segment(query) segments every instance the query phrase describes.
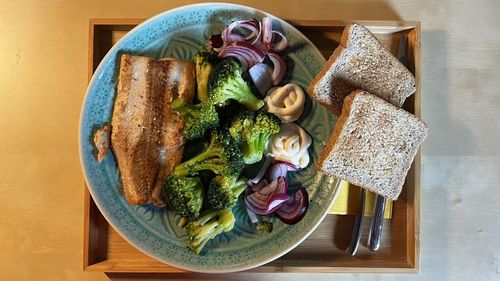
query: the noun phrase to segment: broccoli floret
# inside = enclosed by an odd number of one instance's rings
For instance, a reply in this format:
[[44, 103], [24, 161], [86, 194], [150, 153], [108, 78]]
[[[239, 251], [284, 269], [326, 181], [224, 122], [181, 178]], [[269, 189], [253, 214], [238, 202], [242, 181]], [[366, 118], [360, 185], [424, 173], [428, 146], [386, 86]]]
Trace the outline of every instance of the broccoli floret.
[[171, 176], [166, 178], [163, 187], [163, 193], [167, 205], [183, 217], [194, 219], [198, 217], [203, 204], [204, 190], [202, 183], [198, 177], [187, 177]]
[[217, 106], [222, 107], [227, 105], [228, 101], [232, 99], [244, 105], [249, 109], [253, 110], [257, 110], [263, 106], [264, 102], [256, 97], [252, 92], [248, 82], [242, 78], [243, 70], [238, 61], [233, 58], [227, 58], [218, 63], [215, 67], [211, 76], [210, 77], [208, 87], [209, 99], [211, 103]]
[[171, 105], [172, 109], [180, 113], [184, 120], [185, 124], [184, 133], [184, 137], [189, 140], [193, 139], [198, 138], [204, 135], [206, 131], [211, 129], [217, 127], [219, 123], [219, 119], [217, 111], [215, 107], [211, 104], [207, 102], [202, 103], [193, 105], [187, 104], [182, 98], [178, 98], [173, 101]]
[[235, 222], [235, 218], [230, 209], [226, 208], [221, 210], [208, 210], [200, 217], [196, 220], [189, 223], [186, 227], [187, 234], [189, 238], [188, 246], [197, 254], [199, 254], [207, 242], [223, 232], [228, 232], [233, 229]]
[[229, 130], [232, 137], [241, 142], [241, 147], [243, 154], [243, 159], [246, 164], [252, 164], [261, 160], [268, 140], [270, 136], [279, 132], [280, 128], [280, 122], [279, 118], [272, 114], [259, 110], [261, 111], [253, 112], [249, 111], [243, 112], [233, 119]]
[[242, 154], [237, 142], [225, 131], [221, 130], [222, 131], [212, 131], [209, 146], [202, 152], [190, 159], [176, 166], [173, 174], [180, 176], [194, 175], [203, 170], [209, 170], [219, 175], [221, 174], [239, 176], [240, 172], [245, 167], [242, 158]]
[[226, 176], [218, 175], [211, 181], [207, 191], [207, 201], [209, 206], [215, 209], [231, 208], [235, 206], [237, 202], [239, 196], [245, 189], [247, 187], [246, 180], [242, 178], [238, 180], [238, 178], [234, 176]]
[[271, 233], [273, 229], [273, 223], [269, 221], [260, 221], [255, 224], [257, 229], [260, 233]]
[[213, 69], [219, 60], [214, 50], [203, 50], [196, 54], [194, 59], [196, 66], [197, 93], [198, 99], [202, 102], [208, 101], [208, 81]]

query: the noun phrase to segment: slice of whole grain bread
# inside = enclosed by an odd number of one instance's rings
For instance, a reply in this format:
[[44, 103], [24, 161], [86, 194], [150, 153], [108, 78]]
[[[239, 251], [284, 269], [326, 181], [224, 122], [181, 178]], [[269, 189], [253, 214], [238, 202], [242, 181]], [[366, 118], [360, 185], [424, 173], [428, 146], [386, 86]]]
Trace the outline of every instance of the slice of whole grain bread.
[[345, 27], [339, 46], [334, 51], [325, 65], [308, 87], [307, 91], [310, 96], [325, 106], [336, 115], [340, 115], [344, 97], [356, 89], [363, 89], [397, 106], [401, 107], [406, 98], [415, 92], [415, 77], [399, 60], [383, 47], [369, 30], [359, 24], [352, 24]]
[[420, 145], [424, 140], [427, 134], [427, 127], [425, 123], [410, 113], [362, 90], [356, 90], [345, 98], [342, 113], [336, 123], [329, 141], [320, 155], [316, 165], [318, 170], [372, 191], [393, 200], [397, 199], [401, 191], [408, 171]]

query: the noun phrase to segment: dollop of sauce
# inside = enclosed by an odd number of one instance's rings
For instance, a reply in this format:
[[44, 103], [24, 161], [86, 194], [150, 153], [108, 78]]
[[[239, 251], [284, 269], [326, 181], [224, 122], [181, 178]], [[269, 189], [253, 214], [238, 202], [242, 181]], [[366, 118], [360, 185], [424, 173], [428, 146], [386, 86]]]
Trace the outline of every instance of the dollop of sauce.
[[310, 158], [308, 149], [312, 142], [311, 138], [305, 130], [299, 126], [293, 123], [285, 123], [281, 125], [279, 134], [272, 135], [268, 143], [268, 153], [277, 160], [291, 163], [300, 168], [305, 168], [309, 164]]
[[264, 99], [266, 107], [266, 111], [274, 114], [284, 123], [293, 122], [300, 118], [303, 112], [305, 100], [304, 93], [301, 87], [292, 83], [290, 83], [282, 87], [274, 87], [270, 89], [267, 93], [268, 94]]

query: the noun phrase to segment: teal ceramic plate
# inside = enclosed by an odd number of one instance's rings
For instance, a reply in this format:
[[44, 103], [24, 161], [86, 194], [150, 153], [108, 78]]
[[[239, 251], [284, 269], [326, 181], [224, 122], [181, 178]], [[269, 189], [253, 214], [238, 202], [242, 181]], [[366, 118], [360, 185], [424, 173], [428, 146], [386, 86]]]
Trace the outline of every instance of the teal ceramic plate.
[[126, 53], [145, 55], [155, 58], [170, 57], [190, 59], [210, 35], [221, 32], [224, 26], [234, 20], [271, 16], [274, 20], [274, 28], [285, 32], [290, 44], [288, 57], [293, 64], [284, 81], [291, 81], [305, 88], [326, 61], [312, 43], [302, 34], [289, 24], [260, 10], [238, 5], [219, 3], [209, 3], [186, 6], [165, 12], [146, 21], [132, 30], [117, 43], [106, 55], [94, 74], [87, 91], [81, 114], [79, 137], [80, 155], [84, 175], [93, 199], [109, 223], [128, 241], [147, 255], [170, 265], [187, 270], [201, 272], [227, 272], [244, 270], [258, 266], [276, 259], [294, 248], [314, 230], [324, 217], [332, 204], [338, 187], [338, 181], [317, 173], [313, 165], [331, 132], [335, 117], [316, 102], [310, 101], [304, 116], [299, 124], [308, 131], [314, 141], [310, 151], [312, 163], [304, 170], [292, 176], [291, 190], [301, 185], [306, 187], [310, 198], [309, 208], [304, 218], [295, 225], [286, 225], [277, 219], [273, 219], [274, 229], [271, 234], [260, 235], [251, 223], [241, 203], [233, 209], [238, 222], [232, 231], [218, 236], [206, 245], [201, 255], [195, 255], [186, 246], [186, 234], [177, 224], [178, 218], [173, 212], [162, 210], [147, 206], [131, 206], [125, 201], [115, 160], [110, 155], [99, 165], [93, 155], [92, 134], [95, 126], [110, 121], [117, 82], [117, 74], [119, 67], [119, 54]]

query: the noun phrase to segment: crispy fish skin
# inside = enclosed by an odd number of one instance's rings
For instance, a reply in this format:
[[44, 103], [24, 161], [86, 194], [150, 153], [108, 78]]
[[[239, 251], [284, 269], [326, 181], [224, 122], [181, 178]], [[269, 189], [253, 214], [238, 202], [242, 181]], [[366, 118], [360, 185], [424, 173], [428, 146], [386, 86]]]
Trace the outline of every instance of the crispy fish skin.
[[185, 141], [183, 135], [185, 124], [181, 116], [172, 110], [171, 105], [172, 101], [179, 97], [189, 103], [191, 103], [194, 96], [196, 87], [195, 66], [193, 63], [184, 61], [180, 64], [178, 60], [167, 59], [163, 59], [157, 62], [165, 66], [165, 62], [169, 62], [178, 64], [174, 71], [166, 71], [167, 75], [166, 80], [166, 85], [163, 103], [163, 116], [161, 130], [161, 137], [162, 145], [159, 150], [160, 160], [160, 165], [155, 186], [150, 197], [150, 202], [158, 207], [164, 207], [165, 205], [162, 196], [162, 188], [165, 177], [170, 175], [177, 165], [181, 163]]
[[[121, 58], [118, 87], [111, 121], [112, 127], [111, 142], [121, 175], [125, 196], [129, 203], [138, 205], [152, 203], [159, 206], [163, 205], [160, 192], [153, 191], [158, 181], [163, 181], [164, 175], [168, 175], [171, 170], [170, 166], [175, 167], [182, 157], [184, 140], [182, 139], [183, 123], [178, 116], [173, 113], [170, 107], [170, 102], [179, 96], [185, 97], [189, 103], [194, 95], [194, 86], [178, 87], [189, 80], [194, 84], [194, 64], [190, 62], [171, 59], [156, 61], [146, 57], [123, 54]], [[176, 142], [174, 147], [169, 141]], [[185, 92], [179, 93], [180, 88]]]

